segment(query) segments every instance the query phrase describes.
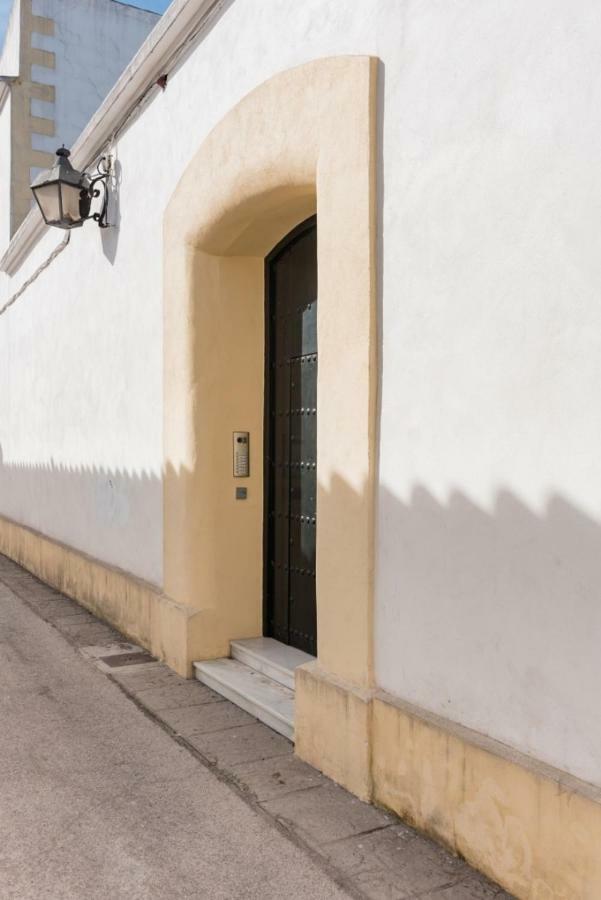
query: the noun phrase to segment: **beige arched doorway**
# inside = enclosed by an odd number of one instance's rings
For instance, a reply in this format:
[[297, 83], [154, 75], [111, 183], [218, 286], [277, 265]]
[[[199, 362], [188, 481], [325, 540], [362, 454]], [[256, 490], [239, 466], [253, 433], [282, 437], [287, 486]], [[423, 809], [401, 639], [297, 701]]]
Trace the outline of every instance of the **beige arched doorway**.
[[[264, 328], [264, 259], [277, 242], [304, 218], [318, 213], [319, 360], [318, 391], [319, 409], [317, 495], [318, 522], [316, 571], [318, 660], [297, 678], [296, 751], [365, 796], [369, 766], [363, 750], [349, 750], [345, 732], [367, 746], [369, 706], [365, 701], [372, 682], [373, 495], [376, 372], [375, 275], [375, 129], [376, 61], [367, 57], [335, 57], [312, 62], [273, 77], [242, 100], [208, 136], [189, 165], [168, 206], [164, 226], [165, 261], [164, 400], [164, 593], [192, 611], [186, 633], [187, 661], [227, 655], [230, 640], [262, 634]], [[246, 502], [236, 501], [231, 464], [231, 435], [236, 429], [251, 432], [251, 469]]]

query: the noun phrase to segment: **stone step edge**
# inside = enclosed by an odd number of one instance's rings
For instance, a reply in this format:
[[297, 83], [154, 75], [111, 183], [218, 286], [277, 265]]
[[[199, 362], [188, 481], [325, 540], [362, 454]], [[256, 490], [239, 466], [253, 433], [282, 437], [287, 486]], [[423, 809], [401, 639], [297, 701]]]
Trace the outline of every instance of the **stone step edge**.
[[272, 680], [293, 691], [295, 688], [295, 672], [294, 668], [287, 668], [274, 661], [270, 660], [268, 656], [258, 653], [254, 650], [248, 647], [241, 641], [230, 641], [230, 653], [232, 658], [261, 673]]
[[[293, 692], [288, 688], [260, 673], [243, 663], [226, 658], [194, 662], [195, 676], [198, 680], [271, 728], [288, 739], [294, 742], [294, 712], [289, 718], [257, 697], [256, 692], [252, 690], [252, 683], [251, 676], [259, 675], [272, 684], [277, 691], [291, 695], [284, 698], [290, 700], [293, 711], [294, 707]], [[227, 681], [228, 664], [232, 664], [237, 667], [242, 667], [248, 670], [249, 678], [249, 691], [242, 691], [237, 687]]]

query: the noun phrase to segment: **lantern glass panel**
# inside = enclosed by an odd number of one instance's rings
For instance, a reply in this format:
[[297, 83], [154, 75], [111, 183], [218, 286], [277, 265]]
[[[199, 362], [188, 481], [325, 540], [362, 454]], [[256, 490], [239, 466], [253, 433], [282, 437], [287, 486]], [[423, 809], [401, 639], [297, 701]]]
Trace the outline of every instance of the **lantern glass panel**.
[[34, 189], [35, 196], [45, 220], [48, 224], [59, 222], [61, 217], [61, 212], [59, 199], [60, 193], [60, 187], [58, 181], [54, 183], [43, 185]]
[[82, 217], [80, 210], [80, 202], [81, 188], [64, 183], [61, 184], [62, 200], [62, 219], [65, 224], [72, 224], [79, 223]]

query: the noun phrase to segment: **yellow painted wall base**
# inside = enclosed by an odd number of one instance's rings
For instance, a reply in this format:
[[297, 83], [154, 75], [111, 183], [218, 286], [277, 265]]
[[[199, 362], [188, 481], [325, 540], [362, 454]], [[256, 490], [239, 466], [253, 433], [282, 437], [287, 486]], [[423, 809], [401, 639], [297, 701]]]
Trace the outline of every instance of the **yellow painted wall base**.
[[192, 673], [192, 660], [201, 657], [196, 654], [202, 631], [202, 613], [171, 600], [154, 587], [135, 577], [107, 565], [21, 525], [0, 516], [0, 552], [114, 626], [183, 676], [189, 677]]
[[375, 802], [391, 809], [411, 823], [442, 841], [517, 897], [529, 900], [590, 900], [601, 897], [601, 790], [466, 729], [397, 701], [381, 693], [373, 701], [373, 735], [372, 768]]
[[360, 692], [332, 677], [313, 663], [296, 670], [296, 751], [299, 756], [366, 801], [378, 803], [449, 847], [521, 900], [599, 900], [601, 896], [601, 790], [514, 751], [497, 742], [404, 703], [384, 693]]
[[355, 689], [325, 672], [317, 663], [311, 662], [296, 669], [295, 686], [295, 751], [298, 756], [333, 779], [364, 800], [370, 800], [372, 796], [370, 765], [371, 698], [370, 692]]

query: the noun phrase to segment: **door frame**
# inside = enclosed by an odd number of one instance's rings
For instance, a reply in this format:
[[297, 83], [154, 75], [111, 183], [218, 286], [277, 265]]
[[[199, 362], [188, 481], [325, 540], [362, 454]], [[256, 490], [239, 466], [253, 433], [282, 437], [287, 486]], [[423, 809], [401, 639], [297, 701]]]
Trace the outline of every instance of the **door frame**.
[[[317, 215], [313, 214], [295, 227], [278, 242], [265, 258], [265, 282], [264, 347], [264, 416], [263, 441], [263, 555], [263, 635], [268, 636], [269, 599], [268, 595], [269, 577], [268, 567], [269, 511], [269, 502], [270, 498], [269, 485], [270, 420], [270, 372], [271, 342], [270, 305], [273, 292], [271, 274], [271, 265], [281, 252], [290, 247], [309, 230], [317, 226]], [[317, 335], [319, 359], [319, 329]], [[319, 424], [319, 405], [316, 419]], [[319, 477], [319, 458], [317, 461]]]
[[374, 685], [374, 615], [373, 611], [378, 359], [377, 296], [377, 112], [378, 60], [365, 56], [339, 56], [315, 60], [274, 75], [238, 102], [202, 141], [170, 199], [164, 218], [164, 323], [163, 474], [164, 594], [189, 613], [174, 623], [161, 616], [151, 620], [165, 659], [178, 652], [184, 673], [192, 675], [192, 661], [228, 655], [231, 639], [260, 636], [262, 629], [263, 472], [260, 464], [251, 468], [246, 502], [236, 502], [231, 470], [231, 431], [245, 429], [257, 434], [250, 451], [262, 455], [264, 384], [264, 259], [280, 238], [313, 213], [318, 213], [319, 347], [318, 392], [319, 401], [317, 514], [320, 524], [316, 556], [318, 657], [296, 670], [295, 745], [297, 754], [364, 798], [371, 794], [371, 714]]

